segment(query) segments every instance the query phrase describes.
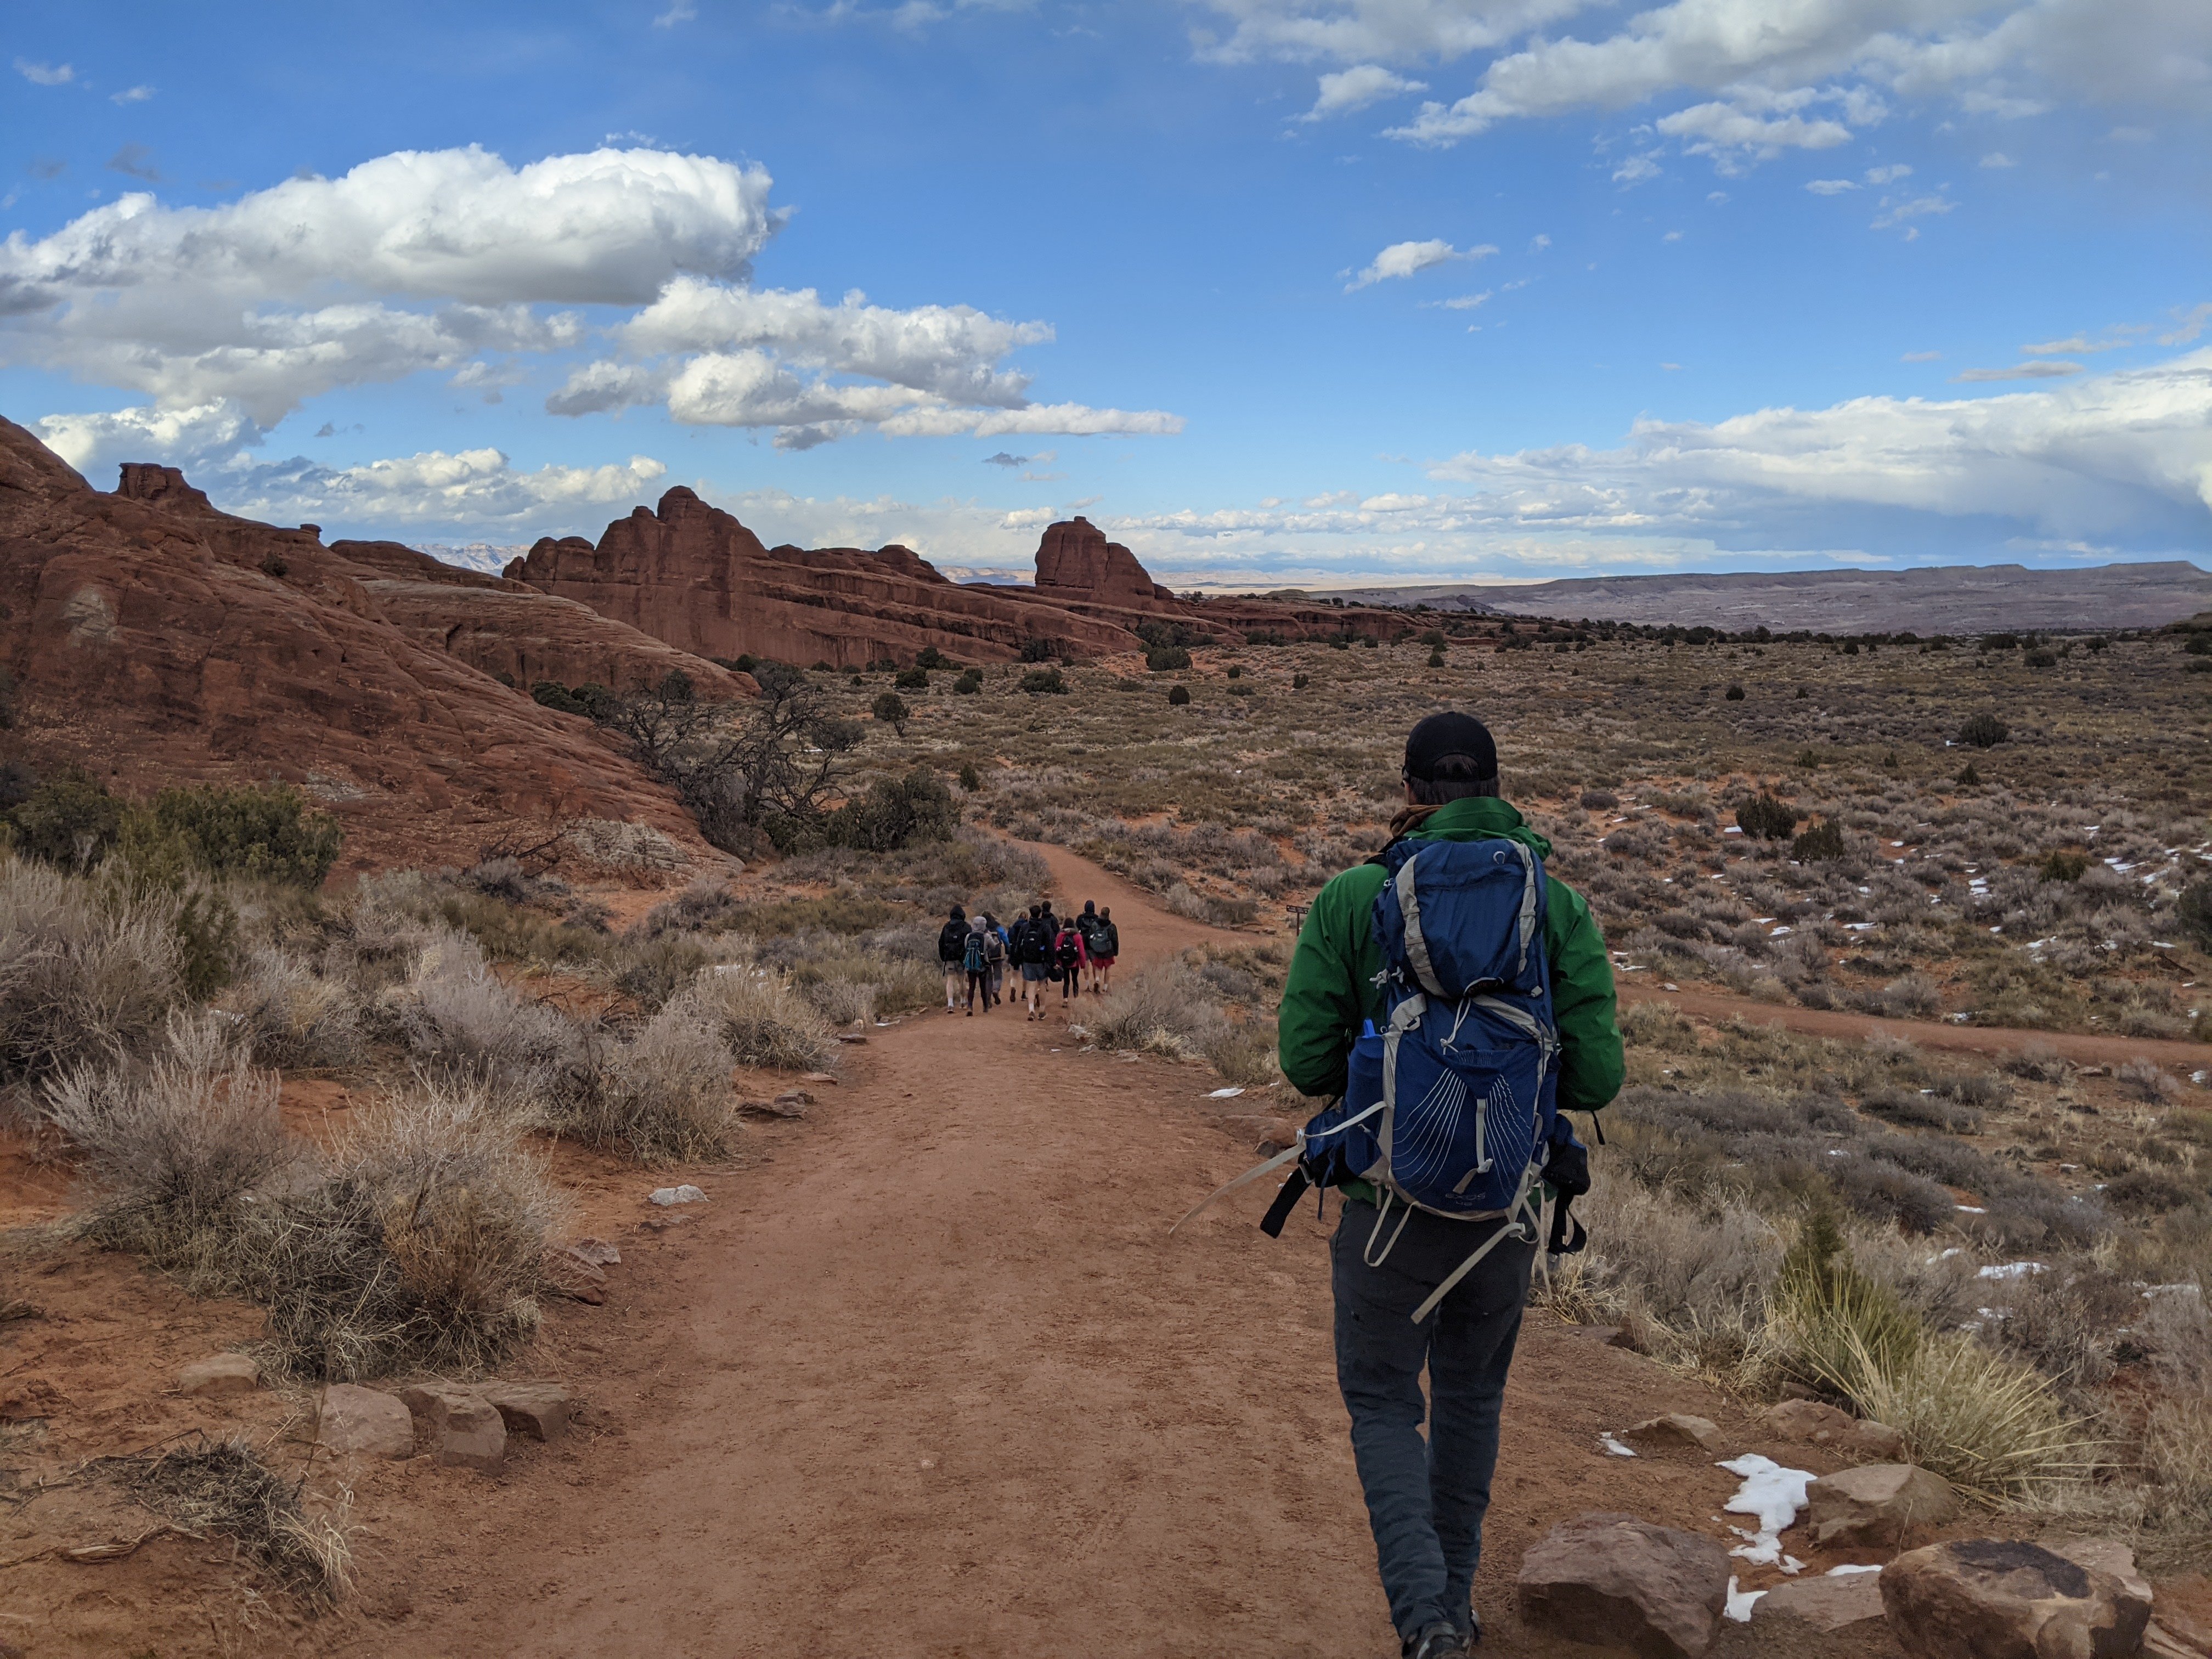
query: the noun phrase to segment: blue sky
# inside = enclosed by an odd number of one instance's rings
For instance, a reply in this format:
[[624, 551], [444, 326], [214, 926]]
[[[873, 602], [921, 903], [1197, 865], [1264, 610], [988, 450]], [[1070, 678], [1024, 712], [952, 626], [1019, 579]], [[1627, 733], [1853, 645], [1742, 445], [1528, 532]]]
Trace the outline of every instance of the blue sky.
[[120, 459], [172, 459], [234, 511], [422, 543], [510, 544], [599, 526], [679, 481], [732, 507], [771, 542], [907, 544], [959, 571], [1021, 568], [1049, 519], [1084, 511], [1170, 579], [1228, 583], [1509, 580], [1609, 571], [2196, 556], [2212, 546], [2212, 8], [2197, 0], [1681, 0], [1643, 9], [1571, 0], [1188, 0], [1188, 3], [629, 4], [19, 9], [0, 32], [0, 412], [31, 426], [105, 487]]

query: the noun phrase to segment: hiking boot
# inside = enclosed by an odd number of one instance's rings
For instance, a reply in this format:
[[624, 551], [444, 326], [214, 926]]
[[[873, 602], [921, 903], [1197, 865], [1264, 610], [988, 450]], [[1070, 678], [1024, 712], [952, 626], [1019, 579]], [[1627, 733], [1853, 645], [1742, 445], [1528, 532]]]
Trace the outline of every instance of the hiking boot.
[[1467, 1638], [1449, 1622], [1437, 1622], [1425, 1626], [1403, 1646], [1404, 1659], [1467, 1659]]

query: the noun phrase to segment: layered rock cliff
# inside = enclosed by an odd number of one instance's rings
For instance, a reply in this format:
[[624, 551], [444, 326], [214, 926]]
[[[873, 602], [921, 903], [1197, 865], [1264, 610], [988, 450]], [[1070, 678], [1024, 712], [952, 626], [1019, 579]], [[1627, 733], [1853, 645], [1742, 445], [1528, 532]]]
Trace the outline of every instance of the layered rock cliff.
[[70, 759], [134, 793], [181, 781], [288, 780], [337, 813], [348, 829], [344, 867], [471, 859], [495, 835], [574, 817], [617, 818], [650, 825], [692, 852], [704, 851], [682, 808], [585, 720], [553, 713], [392, 619], [374, 588], [389, 573], [324, 547], [312, 529], [282, 529], [218, 513], [172, 468], [126, 467], [125, 493], [100, 493], [21, 427], [0, 419], [0, 661], [16, 683], [15, 746], [40, 764]]
[[1074, 653], [1093, 656], [1134, 645], [1128, 630], [1015, 589], [956, 585], [910, 550], [895, 544], [880, 550], [769, 548], [737, 519], [679, 485], [664, 495], [656, 510], [639, 509], [610, 525], [596, 546], [580, 538], [542, 539], [504, 573], [544, 592], [574, 600], [696, 655], [728, 659], [746, 655], [854, 669], [880, 659], [909, 660], [929, 647], [963, 660], [1012, 660], [1030, 639], [1045, 639]]

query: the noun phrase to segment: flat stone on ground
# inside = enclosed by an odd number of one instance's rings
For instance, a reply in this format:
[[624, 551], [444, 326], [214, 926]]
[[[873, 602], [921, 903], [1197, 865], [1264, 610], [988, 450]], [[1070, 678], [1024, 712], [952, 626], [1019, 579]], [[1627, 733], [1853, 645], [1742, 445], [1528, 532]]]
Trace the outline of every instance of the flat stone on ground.
[[1729, 1586], [1728, 1557], [1719, 1544], [1709, 1538], [1649, 1523], [1627, 1515], [1599, 1511], [1559, 1524], [1527, 1552], [1516, 1580], [1521, 1619], [1534, 1629], [1571, 1642], [1626, 1650], [1643, 1659], [1698, 1659], [1711, 1644]]
[[1807, 1489], [1807, 1522], [1816, 1545], [1863, 1543], [1897, 1547], [1911, 1527], [1937, 1523], [1951, 1517], [1959, 1509], [1956, 1496], [1950, 1484], [1931, 1472], [1910, 1464], [1867, 1464], [1814, 1480]]
[[1723, 1437], [1717, 1425], [1708, 1419], [1686, 1413], [1668, 1413], [1638, 1423], [1624, 1431], [1622, 1437], [1640, 1449], [1684, 1448], [1715, 1451], [1722, 1448]]
[[1832, 1405], [1807, 1398], [1780, 1401], [1765, 1413], [1765, 1422], [1774, 1432], [1791, 1440], [1828, 1446], [1865, 1456], [1891, 1462], [1903, 1461], [1905, 1443], [1900, 1431], [1875, 1420], [1856, 1419]]
[[228, 1353], [213, 1356], [185, 1365], [178, 1373], [178, 1386], [184, 1395], [204, 1397], [249, 1393], [260, 1386], [260, 1369], [257, 1362], [244, 1354]]
[[1751, 1622], [1755, 1631], [1763, 1624], [1794, 1620], [1828, 1633], [1865, 1620], [1880, 1620], [1886, 1615], [1876, 1572], [1868, 1571], [1833, 1577], [1810, 1577], [1789, 1580], [1768, 1590], [1753, 1607]]
[[1911, 1659], [2106, 1659], [2137, 1652], [2149, 1616], [2150, 1601], [2120, 1577], [2032, 1542], [1965, 1539], [1931, 1545], [1896, 1558], [1880, 1574], [1880, 1587], [1891, 1631]]
[[648, 1194], [648, 1201], [657, 1206], [664, 1206], [704, 1201], [707, 1196], [702, 1190], [695, 1185], [685, 1183], [678, 1186], [656, 1189]]
[[503, 1468], [507, 1431], [501, 1413], [478, 1392], [450, 1385], [433, 1383], [412, 1385], [398, 1395], [424, 1433], [426, 1447], [441, 1464], [466, 1468], [486, 1473], [497, 1473]]
[[397, 1395], [352, 1384], [333, 1383], [325, 1388], [320, 1400], [316, 1438], [320, 1444], [340, 1453], [357, 1452], [377, 1456], [404, 1458], [412, 1455], [415, 1445], [414, 1416]]
[[556, 1384], [542, 1382], [494, 1382], [485, 1386], [483, 1396], [496, 1410], [510, 1434], [526, 1434], [544, 1443], [563, 1432], [573, 1417], [574, 1401], [568, 1391]]

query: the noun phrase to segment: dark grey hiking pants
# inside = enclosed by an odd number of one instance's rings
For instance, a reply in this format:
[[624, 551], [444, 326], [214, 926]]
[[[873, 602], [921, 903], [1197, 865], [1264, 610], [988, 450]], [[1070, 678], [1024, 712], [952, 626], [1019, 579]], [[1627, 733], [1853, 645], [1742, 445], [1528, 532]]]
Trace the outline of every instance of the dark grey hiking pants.
[[[1503, 1223], [1455, 1221], [1416, 1210], [1379, 1268], [1367, 1266], [1407, 1213], [1395, 1205], [1376, 1238], [1376, 1209], [1367, 1202], [1347, 1201], [1332, 1243], [1337, 1366], [1392, 1621], [1403, 1639], [1440, 1620], [1468, 1629], [1473, 1586], [1499, 1440], [1501, 1403], [1538, 1243], [1534, 1240], [1501, 1240], [1420, 1326], [1411, 1322], [1411, 1312]], [[1419, 1381], [1425, 1364], [1431, 1399], [1425, 1403]]]

